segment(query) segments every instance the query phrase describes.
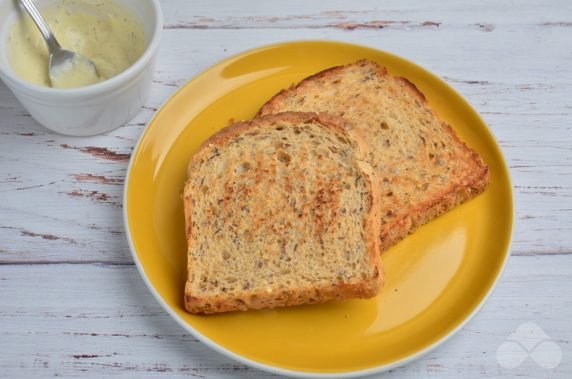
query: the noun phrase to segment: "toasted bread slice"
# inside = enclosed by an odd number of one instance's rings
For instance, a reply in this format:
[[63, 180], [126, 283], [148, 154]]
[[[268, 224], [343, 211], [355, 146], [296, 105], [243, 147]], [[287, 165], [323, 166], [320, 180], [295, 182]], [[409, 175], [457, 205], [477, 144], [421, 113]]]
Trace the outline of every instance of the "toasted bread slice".
[[452, 128], [431, 109], [423, 94], [407, 79], [389, 75], [385, 69], [373, 62], [363, 60], [352, 64], [331, 68], [312, 76], [289, 88], [278, 93], [259, 110], [258, 116], [287, 111], [301, 111], [324, 112], [345, 118], [370, 144], [369, 162], [381, 180], [381, 219], [380, 248], [383, 252], [423, 224], [482, 192], [488, 184], [488, 167], [476, 152], [466, 146], [458, 137]]
[[192, 158], [189, 167], [189, 177], [184, 189], [184, 206], [188, 247], [188, 278], [185, 289], [185, 308], [192, 313], [211, 313], [323, 302], [332, 299], [367, 298], [377, 294], [383, 282], [383, 276], [378, 247], [379, 223], [379, 193], [373, 191], [375, 177], [364, 158], [358, 142], [350, 138], [338, 118], [326, 115], [290, 112], [232, 124], [208, 139]]

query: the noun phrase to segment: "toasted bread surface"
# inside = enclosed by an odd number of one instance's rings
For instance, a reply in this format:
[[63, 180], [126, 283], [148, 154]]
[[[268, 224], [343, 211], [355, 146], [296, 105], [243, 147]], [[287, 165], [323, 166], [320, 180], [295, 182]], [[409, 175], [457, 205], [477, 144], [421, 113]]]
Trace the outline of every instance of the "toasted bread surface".
[[184, 189], [184, 206], [188, 247], [188, 278], [185, 289], [185, 308], [192, 313], [211, 313], [324, 302], [332, 299], [367, 298], [377, 294], [384, 280], [379, 255], [379, 193], [372, 190], [378, 184], [371, 168], [367, 163], [359, 142], [348, 135], [341, 119], [328, 115], [288, 112], [233, 124], [220, 131], [205, 142], [191, 160], [189, 166], [189, 177]]
[[433, 219], [482, 192], [488, 184], [488, 167], [474, 150], [470, 149], [459, 139], [454, 130], [431, 109], [424, 96], [413, 83], [404, 78], [389, 75], [386, 69], [371, 61], [362, 60], [352, 64], [331, 68], [307, 78], [288, 89], [279, 92], [260, 109], [258, 116], [287, 111], [322, 112], [343, 117], [354, 127], [350, 132], [366, 140], [369, 145], [369, 162], [380, 179], [381, 215], [380, 249], [384, 251], [425, 223]]

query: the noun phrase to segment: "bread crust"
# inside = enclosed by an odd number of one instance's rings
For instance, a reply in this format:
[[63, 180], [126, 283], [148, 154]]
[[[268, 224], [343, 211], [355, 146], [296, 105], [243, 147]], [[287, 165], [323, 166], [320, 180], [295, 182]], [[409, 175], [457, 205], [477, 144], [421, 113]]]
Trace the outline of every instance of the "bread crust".
[[334, 75], [338, 72], [343, 70], [350, 65], [362, 65], [374, 64], [380, 75], [388, 75], [386, 68], [368, 60], [360, 60], [352, 64], [336, 66], [325, 69], [317, 73], [305, 78], [296, 84], [293, 84], [288, 88], [281, 90], [268, 100], [258, 111], [255, 116], [255, 118], [277, 113], [285, 113], [281, 111], [277, 111], [278, 105], [287, 94], [294, 91], [297, 91], [307, 83], [316, 80], [324, 78]]
[[486, 165], [483, 170], [472, 178], [464, 185], [452, 185], [447, 189], [441, 192], [440, 196], [426, 202], [420, 204], [406, 215], [395, 220], [383, 226], [380, 236], [380, 250], [382, 253], [425, 224], [465, 202], [473, 198], [485, 190], [489, 180], [488, 175], [488, 168]]
[[[365, 213], [363, 221], [370, 263], [374, 268], [372, 277], [328, 285], [289, 289], [275, 289], [268, 291], [245, 290], [243, 294], [220, 294], [213, 296], [198, 295], [193, 293], [190, 275], [193, 271], [193, 261], [188, 259], [187, 269], [189, 276], [186, 283], [184, 301], [187, 312], [207, 314], [242, 310], [289, 306], [305, 304], [322, 303], [329, 300], [345, 300], [353, 298], [368, 298], [377, 295], [384, 283], [384, 274], [379, 256], [380, 210], [380, 196], [375, 190], [378, 180], [368, 163], [359, 159], [359, 153], [354, 161], [362, 171], [368, 192], [369, 211]], [[238, 122], [226, 127], [207, 139], [193, 156], [189, 164], [189, 172], [193, 162], [205, 159], [205, 155], [213, 146], [222, 149], [235, 137], [257, 127], [273, 127], [275, 122], [286, 122], [298, 123], [315, 122], [345, 138], [353, 144], [358, 151], [366, 148], [362, 140], [354, 138], [346, 131], [352, 127], [342, 118], [323, 113], [301, 112], [285, 112], [278, 114], [274, 114], [247, 121]], [[194, 242], [192, 213], [193, 207], [192, 193], [186, 183], [184, 190], [184, 211], [186, 227], [187, 247], [189, 252]]]
[[[479, 155], [462, 141], [450, 125], [440, 118], [438, 114], [429, 107], [425, 96], [411, 81], [402, 77], [393, 77], [405, 84], [406, 88], [430, 110], [431, 114], [440, 122], [443, 128], [463, 150], [472, 162], [470, 171], [464, 172], [460, 181], [452, 183], [429, 199], [419, 204], [382, 226], [379, 236], [379, 248], [382, 253], [424, 224], [451, 210], [460, 204], [473, 198], [484, 191], [489, 182], [489, 171], [488, 167]], [[257, 113], [257, 117], [262, 117], [280, 110], [280, 105], [289, 94], [302, 92], [305, 85], [317, 79], [325, 79], [336, 74], [350, 66], [357, 65], [363, 67], [373, 68], [379, 76], [389, 76], [387, 69], [374, 62], [366, 60], [361, 60], [354, 63], [329, 68], [306, 78], [286, 89], [280, 91], [261, 107]]]
[[345, 283], [339, 283], [329, 286], [321, 286], [276, 290], [269, 292], [261, 290], [255, 291], [249, 291], [241, 296], [229, 294], [221, 294], [213, 296], [204, 296], [200, 297], [194, 296], [189, 289], [190, 285], [186, 284], [185, 295], [185, 307], [187, 311], [192, 313], [209, 314], [234, 311], [240, 311], [291, 306], [307, 304], [317, 304], [332, 300], [340, 301], [358, 298], [369, 298], [378, 294], [382, 281], [382, 274], [378, 271], [378, 275], [365, 282]]
[[[307, 122], [317, 122], [329, 129], [342, 134], [347, 137], [347, 128], [352, 128], [349, 126], [344, 126], [344, 124], [349, 124], [345, 119], [325, 113], [315, 112], [293, 112], [290, 111], [267, 115], [263, 118], [258, 118], [251, 120], [247, 120], [236, 122], [220, 130], [203, 142], [193, 157], [190, 163], [194, 160], [198, 159], [208, 146], [215, 145], [223, 147], [235, 136], [242, 133], [255, 126], [262, 126], [260, 121], [269, 122], [269, 127], [276, 122], [298, 122], [302, 123]], [[362, 145], [360, 148], [364, 148]]]

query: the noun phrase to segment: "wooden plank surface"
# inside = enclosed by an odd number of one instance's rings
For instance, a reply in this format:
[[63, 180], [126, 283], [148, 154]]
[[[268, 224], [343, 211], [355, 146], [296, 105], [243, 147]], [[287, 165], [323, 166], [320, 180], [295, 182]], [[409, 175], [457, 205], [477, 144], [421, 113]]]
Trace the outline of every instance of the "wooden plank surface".
[[[165, 30], [151, 97], [143, 111], [124, 127], [103, 136], [74, 138], [51, 133], [35, 123], [1, 82], [0, 92], [0, 377], [89, 376], [126, 376], [271, 377], [217, 355], [180, 329], [152, 298], [134, 268], [122, 226], [122, 189], [126, 167], [136, 140], [156, 109], [181, 85], [207, 67], [228, 56], [261, 45], [296, 39], [332, 39], [368, 45], [403, 56], [439, 75], [466, 97], [485, 119], [500, 142], [511, 169], [517, 208], [513, 254], [505, 277], [491, 300], [468, 326], [434, 353], [393, 373], [399, 377], [476, 377], [481, 376], [572, 377], [572, 286], [572, 70], [572, 2], [568, 1], [337, 1], [210, 1], [164, 0]], [[558, 343], [563, 353], [562, 363], [553, 370], [542, 369], [530, 361], [515, 370], [505, 370], [496, 361], [496, 350], [512, 330], [529, 321], [537, 323]]]

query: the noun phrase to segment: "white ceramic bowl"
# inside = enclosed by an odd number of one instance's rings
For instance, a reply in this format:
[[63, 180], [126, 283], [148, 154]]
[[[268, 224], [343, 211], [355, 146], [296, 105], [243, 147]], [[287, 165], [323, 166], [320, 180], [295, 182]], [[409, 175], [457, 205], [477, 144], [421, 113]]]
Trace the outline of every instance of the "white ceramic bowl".
[[[147, 39], [147, 47], [142, 56], [125, 71], [107, 80], [90, 86], [70, 89], [58, 89], [43, 87], [29, 83], [20, 78], [12, 69], [8, 54], [8, 39], [11, 27], [21, 13], [17, 9], [17, 0], [0, 0], [0, 77], [35, 120], [50, 130], [66, 135], [85, 136], [108, 132], [124, 124], [137, 114], [148, 97], [152, 81], [153, 70], [162, 32], [163, 18], [159, 0], [113, 0], [131, 11], [142, 20]], [[56, 0], [39, 0], [35, 3], [41, 8], [58, 1]]]

